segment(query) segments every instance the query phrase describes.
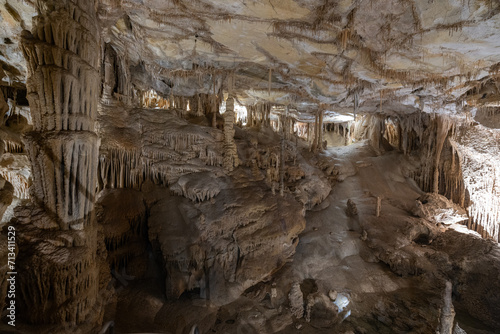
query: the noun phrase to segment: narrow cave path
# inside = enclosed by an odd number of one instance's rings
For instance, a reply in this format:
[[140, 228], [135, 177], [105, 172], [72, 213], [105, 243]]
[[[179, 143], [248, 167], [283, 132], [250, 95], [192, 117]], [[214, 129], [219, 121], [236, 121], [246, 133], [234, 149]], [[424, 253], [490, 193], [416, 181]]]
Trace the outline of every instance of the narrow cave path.
[[[292, 262], [280, 274], [281, 285], [313, 278], [321, 289], [326, 293], [330, 290], [347, 293], [351, 299], [351, 315], [340, 325], [340, 329], [359, 326], [355, 323], [361, 318], [365, 321], [373, 315], [375, 323], [379, 319], [375, 319], [378, 306], [384, 314], [385, 302], [392, 299], [396, 303], [407, 296], [413, 310], [429, 306], [423, 298], [427, 293], [419, 291], [417, 278], [404, 278], [394, 274], [387, 265], [378, 262], [373, 252], [362, 239], [364, 222], [375, 218], [380, 224], [389, 225], [408, 216], [408, 210], [419, 195], [412, 183], [401, 174], [400, 165], [401, 154], [393, 152], [377, 157], [370, 146], [363, 141], [349, 146], [329, 148], [323, 154], [339, 165], [339, 169], [347, 174], [345, 180], [336, 184], [325, 201], [316, 208], [306, 214], [307, 226], [302, 234]], [[352, 199], [358, 208], [359, 217], [351, 218], [346, 215], [346, 201]], [[371, 327], [381, 333], [391, 333], [390, 323], [392, 320], [388, 318], [385, 325], [381, 322]], [[382, 217], [376, 218], [376, 196], [382, 196]], [[303, 333], [321, 333], [322, 329], [304, 323]], [[288, 328], [281, 332], [286, 333], [293, 328]], [[331, 328], [323, 331], [331, 332]]]

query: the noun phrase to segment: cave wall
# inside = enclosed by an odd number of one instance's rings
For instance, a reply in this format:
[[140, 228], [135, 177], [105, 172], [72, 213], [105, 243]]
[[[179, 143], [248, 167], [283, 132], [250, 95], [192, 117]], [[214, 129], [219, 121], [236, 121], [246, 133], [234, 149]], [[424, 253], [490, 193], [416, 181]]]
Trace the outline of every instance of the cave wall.
[[408, 163], [402, 166], [406, 175], [414, 179], [419, 187], [425, 192], [433, 192], [442, 194], [468, 211], [469, 218], [467, 225], [470, 229], [478, 232], [484, 237], [499, 241], [499, 190], [495, 181], [498, 177], [497, 159], [498, 143], [498, 135], [492, 130], [464, 118], [445, 115], [416, 112], [406, 116], [368, 115], [356, 124], [355, 137], [370, 139], [372, 147], [379, 154], [387, 150], [397, 149], [407, 155]]
[[461, 172], [468, 199], [467, 206], [469, 217], [468, 227], [473, 230], [479, 232], [484, 238], [491, 238], [500, 243], [499, 229], [500, 225], [500, 187], [497, 181], [500, 176], [500, 172], [499, 168], [500, 164], [500, 138], [498, 133], [479, 124], [472, 123], [471, 126], [463, 126], [458, 129], [456, 134], [452, 140], [453, 149], [457, 154], [460, 160]]

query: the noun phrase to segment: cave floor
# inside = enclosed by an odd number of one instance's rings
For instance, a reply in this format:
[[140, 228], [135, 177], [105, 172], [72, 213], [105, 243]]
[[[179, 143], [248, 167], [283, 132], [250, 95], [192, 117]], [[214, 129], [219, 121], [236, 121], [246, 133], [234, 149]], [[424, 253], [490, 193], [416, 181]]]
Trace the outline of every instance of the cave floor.
[[[188, 333], [195, 323], [203, 333], [333, 333], [394, 333], [428, 333], [436, 325], [428, 319], [438, 319], [441, 291], [422, 276], [397, 275], [384, 263], [379, 261], [366, 241], [367, 232], [378, 230], [375, 239], [382, 244], [397, 243], [397, 234], [403, 234], [414, 203], [421, 193], [413, 182], [402, 175], [399, 165], [403, 156], [396, 152], [389, 152], [381, 156], [376, 156], [371, 147], [363, 141], [346, 147], [329, 148], [322, 154], [333, 162], [343, 164], [339, 169], [349, 171], [343, 181], [336, 184], [329, 195], [322, 203], [306, 213], [307, 226], [300, 236], [299, 244], [292, 259], [265, 281], [251, 288], [237, 300], [228, 305], [217, 307], [192, 295], [184, 294], [179, 301], [167, 301], [161, 294], [162, 286], [152, 270], [147, 280], [133, 281], [118, 294], [115, 318], [117, 333]], [[335, 291], [348, 297], [349, 303], [333, 323], [309, 321], [294, 318], [289, 311], [288, 292], [293, 284], [299, 282], [306, 301], [308, 293], [318, 291], [328, 295], [329, 291]], [[347, 199], [354, 200], [358, 210], [358, 217], [349, 218], [345, 212]], [[380, 217], [376, 217], [376, 196], [382, 197], [382, 208]], [[427, 245], [413, 245], [415, 252], [424, 252]], [[312, 154], [304, 153], [306, 158], [313, 158]]]

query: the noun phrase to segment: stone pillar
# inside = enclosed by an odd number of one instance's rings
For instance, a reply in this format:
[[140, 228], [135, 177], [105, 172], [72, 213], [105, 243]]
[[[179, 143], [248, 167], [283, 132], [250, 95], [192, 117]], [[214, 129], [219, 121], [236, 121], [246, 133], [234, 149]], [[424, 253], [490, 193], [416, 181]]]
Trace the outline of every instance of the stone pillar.
[[447, 137], [450, 126], [450, 122], [447, 118], [436, 116], [436, 144], [435, 161], [433, 171], [433, 179], [432, 192], [439, 193], [439, 174], [440, 172], [439, 167], [442, 150], [445, 141]]
[[202, 102], [202, 100], [199, 93], [197, 96], [197, 109], [196, 116], [198, 116], [200, 117], [204, 115], [203, 107]]
[[33, 170], [33, 198], [49, 212], [54, 214], [61, 229], [82, 229], [87, 216], [93, 210], [96, 181], [99, 141], [95, 131], [100, 83], [100, 73], [99, 36], [94, 5], [96, 1], [78, 0], [39, 1], [39, 15], [34, 20], [33, 35], [25, 31], [22, 42], [28, 68], [27, 90], [34, 127], [28, 138], [28, 149]]
[[307, 137], [307, 143], [311, 142], [310, 141], [310, 123], [307, 123], [307, 134], [306, 139]]
[[279, 119], [280, 121], [281, 132], [280, 145], [279, 167], [280, 185], [280, 194], [283, 198], [284, 194], [284, 185], [285, 163], [285, 138], [287, 130], [286, 123], [288, 114], [287, 111], [287, 107], [285, 107], [285, 115], [281, 114]]
[[452, 284], [450, 281], [446, 281], [445, 290], [443, 297], [443, 305], [441, 309], [440, 326], [438, 333], [441, 334], [453, 334], [455, 312], [452, 301]]
[[323, 120], [324, 112], [322, 108], [319, 112], [319, 116], [318, 135], [318, 148], [321, 152], [323, 149]]
[[38, 16], [34, 18], [32, 34], [24, 30], [22, 37], [22, 47], [28, 68], [27, 89], [29, 102], [34, 124], [33, 130], [27, 137], [27, 144], [33, 175], [31, 215], [18, 217], [22, 221], [19, 226], [20, 256], [18, 260], [18, 271], [22, 273], [18, 278], [18, 312], [21, 321], [36, 324], [50, 323], [55, 324], [74, 325], [84, 323], [95, 324], [102, 320], [101, 308], [97, 306], [99, 286], [99, 262], [104, 251], [98, 249], [94, 210], [99, 144], [96, 130], [97, 108], [100, 90], [100, 38], [96, 14], [96, 0], [41, 0], [36, 2]]
[[248, 106], [247, 109], [247, 127], [252, 127], [253, 125], [253, 106]]
[[224, 114], [224, 169], [229, 172], [239, 165], [239, 161], [237, 152], [237, 148], [234, 139], [234, 121], [235, 117], [234, 112], [234, 98], [230, 95], [226, 101], [226, 110]]
[[115, 72], [115, 62], [114, 51], [110, 45], [106, 44], [104, 48], [104, 62], [103, 60], [104, 78], [102, 96], [103, 101], [109, 103], [113, 98], [113, 88], [116, 83]]
[[377, 196], [376, 199], [376, 217], [380, 217], [381, 211], [382, 198], [379, 196]]
[[213, 94], [211, 99], [212, 101], [212, 126], [213, 128], [217, 128], [217, 113], [216, 102], [216, 98], [215, 94]]
[[[2, 91], [0, 89], [0, 124], [3, 125], [4, 125], [4, 117], [9, 110], [10, 108], [7, 102], [7, 100], [3, 95]], [[2, 80], [5, 75], [5, 73], [1, 67], [0, 68], [0, 81]]]

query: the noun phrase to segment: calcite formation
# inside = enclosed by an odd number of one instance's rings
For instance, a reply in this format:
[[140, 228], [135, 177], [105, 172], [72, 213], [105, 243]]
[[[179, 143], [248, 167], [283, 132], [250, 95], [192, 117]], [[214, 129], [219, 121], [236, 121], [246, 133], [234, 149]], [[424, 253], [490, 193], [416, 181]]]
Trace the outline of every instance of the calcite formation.
[[[7, 262], [15, 252], [17, 320], [22, 333], [98, 333], [117, 332], [290, 333], [296, 331], [350, 333], [496, 333], [499, 324], [500, 158], [500, 2], [484, 0], [457, 1], [397, 0], [264, 0], [242, 1], [200, 0], [0, 0], [0, 260], [0, 305], [5, 319]], [[15, 251], [5, 245], [8, 229], [16, 228]]]
[[[146, 207], [144, 199], [141, 193], [133, 189], [108, 189], [102, 193], [96, 204], [96, 210], [97, 220], [102, 228], [100, 231], [104, 237], [104, 242], [107, 253], [107, 261], [111, 269], [117, 272], [124, 270], [132, 275], [143, 275], [145, 270], [145, 265], [139, 263], [144, 261], [147, 245], [144, 235], [147, 233], [146, 222]], [[120, 202], [120, 207], [114, 204]]]
[[105, 288], [100, 280], [99, 268], [103, 250], [98, 248], [98, 238], [93, 209], [94, 204], [99, 140], [95, 132], [99, 81], [99, 39], [94, 1], [45, 1], [38, 3], [33, 32], [23, 31], [23, 49], [28, 65], [27, 87], [33, 121], [33, 130], [26, 136], [29, 155], [34, 180], [31, 190], [33, 204], [16, 208], [15, 217], [18, 232], [17, 245], [27, 251], [19, 253], [16, 270], [26, 272], [18, 277], [19, 318], [31, 324], [65, 324], [69, 327], [87, 322], [89, 329], [103, 318], [98, 300], [99, 290]]
[[33, 194], [35, 199], [58, 218], [61, 229], [83, 225], [86, 218], [93, 209], [95, 181], [97, 172], [98, 139], [95, 133], [95, 124], [97, 117], [98, 88], [100, 80], [99, 73], [99, 41], [94, 2], [69, 2], [59, 3], [49, 1], [40, 5], [40, 15], [36, 17], [35, 27], [32, 34], [25, 30], [23, 38], [23, 47], [27, 60], [29, 74], [27, 84], [34, 127], [27, 139], [34, 177], [37, 181], [34, 185]]
[[238, 166], [239, 162], [236, 146], [234, 142], [234, 117], [235, 119], [234, 110], [234, 99], [231, 95], [226, 101], [226, 110], [224, 116], [224, 167], [227, 171], [231, 171]]
[[[199, 289], [199, 294], [219, 306], [234, 300], [246, 289], [263, 279], [285, 263], [286, 259], [293, 253], [298, 240], [297, 236], [304, 227], [303, 208], [290, 195], [283, 199], [270, 195], [265, 195], [261, 187], [253, 186], [244, 190], [228, 189], [219, 193], [215, 206], [208, 202], [196, 207], [187, 201], [177, 198], [165, 198], [151, 208], [151, 216], [148, 221], [149, 229], [149, 236], [154, 248], [161, 252], [167, 273], [166, 283], [167, 297], [177, 298], [185, 291]], [[164, 218], [168, 212], [171, 219], [167, 219], [168, 224], [164, 224]]]

